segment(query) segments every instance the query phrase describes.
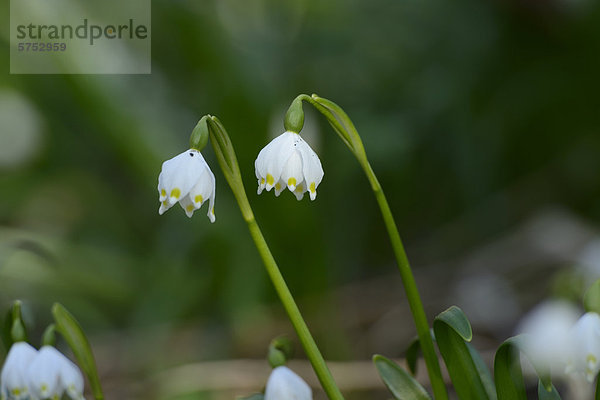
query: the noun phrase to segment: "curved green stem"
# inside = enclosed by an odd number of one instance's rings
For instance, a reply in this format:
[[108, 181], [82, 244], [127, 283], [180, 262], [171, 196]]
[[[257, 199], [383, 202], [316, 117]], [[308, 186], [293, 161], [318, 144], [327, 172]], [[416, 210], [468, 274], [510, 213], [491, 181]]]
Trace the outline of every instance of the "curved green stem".
[[316, 95], [309, 96], [301, 93], [297, 98], [308, 102], [326, 117], [332, 127], [354, 154], [367, 176], [379, 206], [395, 255], [406, 294], [413, 317], [435, 398], [439, 400], [447, 400], [448, 396], [441, 372], [440, 366], [430, 333], [430, 329], [421, 299], [407, 256], [389, 205], [379, 182], [367, 159], [362, 141], [353, 123], [344, 111], [336, 104], [326, 99], [321, 98]]
[[251, 208], [242, 182], [236, 157], [230, 139], [223, 126], [217, 118], [209, 116], [207, 120], [211, 142], [222, 170], [233, 192], [250, 232], [252, 238], [262, 259], [268, 274], [297, 334], [311, 364], [327, 396], [332, 400], [340, 400], [344, 399], [332, 376], [284, 279], [257, 223]]

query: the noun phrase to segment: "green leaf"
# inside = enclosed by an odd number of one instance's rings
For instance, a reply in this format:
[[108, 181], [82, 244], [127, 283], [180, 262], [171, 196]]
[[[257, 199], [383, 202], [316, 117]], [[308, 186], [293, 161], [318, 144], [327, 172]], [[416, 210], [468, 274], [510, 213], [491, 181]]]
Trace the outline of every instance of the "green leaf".
[[93, 354], [89, 343], [80, 325], [73, 315], [69, 312], [60, 303], [55, 303], [52, 308], [52, 313], [54, 317], [56, 325], [56, 331], [62, 335], [77, 359], [81, 368], [86, 375], [90, 384], [93, 394], [96, 400], [102, 400], [104, 398], [99, 379]]
[[[523, 395], [518, 394], [525, 391], [519, 355], [520, 351], [528, 358], [535, 369], [539, 379], [542, 384], [549, 393], [552, 389], [552, 385], [550, 372], [535, 364], [529, 355], [526, 348], [523, 344], [526, 337], [525, 335], [519, 335], [508, 339], [498, 348], [495, 359], [495, 375], [498, 394], [498, 399], [521, 399]], [[516, 392], [520, 397], [512, 397]]]
[[592, 311], [600, 314], [600, 278], [587, 290], [584, 296], [584, 306], [587, 312]]
[[455, 306], [451, 306], [451, 307], [437, 316], [436, 319], [445, 323], [450, 327], [466, 341], [469, 342], [472, 340], [472, 329], [468, 320], [468, 319], [464, 313], [460, 308]]
[[544, 385], [540, 379], [538, 382], [538, 399], [541, 400], [561, 400], [561, 398], [555, 387], [551, 384], [551, 389], [549, 392], [544, 386]]
[[467, 341], [472, 339], [472, 331], [468, 320], [460, 308], [453, 306], [436, 317], [433, 324], [436, 340], [458, 397], [462, 400], [471, 400], [496, 399], [495, 389], [490, 389], [491, 378], [488, 372], [480, 372], [482, 361], [475, 359], [480, 358], [478, 354], [474, 357], [475, 350], [469, 347]]
[[488, 367], [487, 366], [479, 353], [470, 343], [466, 343], [468, 349], [474, 362], [482, 382], [490, 399], [496, 399], [496, 390], [494, 382]]
[[381, 355], [373, 355], [373, 361], [380, 376], [385, 384], [392, 393], [395, 399], [402, 400], [431, 400], [430, 396], [427, 392], [409, 373], [392, 361]]
[[420, 351], [420, 342], [418, 337], [415, 337], [406, 350], [405, 356], [409, 370], [413, 376], [417, 374], [417, 366], [418, 358]]
[[527, 400], [520, 361], [520, 351], [515, 338], [510, 338], [500, 345], [496, 353], [494, 361], [494, 375], [498, 400]]

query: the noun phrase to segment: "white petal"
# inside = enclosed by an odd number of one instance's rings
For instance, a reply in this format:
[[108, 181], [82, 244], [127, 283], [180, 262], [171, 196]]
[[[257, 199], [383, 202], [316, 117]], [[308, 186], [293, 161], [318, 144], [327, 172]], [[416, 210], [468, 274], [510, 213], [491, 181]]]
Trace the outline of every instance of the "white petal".
[[281, 193], [286, 187], [286, 183], [281, 179], [274, 185], [275, 191], [275, 195], [278, 197]]
[[304, 194], [307, 190], [305, 181], [301, 181], [296, 187], [293, 193], [296, 197], [298, 201], [302, 200], [304, 196]]
[[82, 373], [79, 369], [75, 364], [65, 357], [61, 366], [61, 382], [62, 386], [72, 400], [80, 400], [84, 399], [83, 393], [84, 387], [84, 381]]
[[283, 181], [285, 186], [287, 186], [289, 190], [293, 192], [295, 189], [297, 184], [303, 180], [303, 167], [302, 158], [300, 152], [295, 150], [289, 158], [283, 168], [280, 180]]
[[572, 366], [571, 370], [583, 372], [590, 383], [594, 379], [600, 369], [600, 316], [596, 313], [592, 312], [588, 312], [579, 319], [572, 330], [573, 348], [570, 360]]
[[191, 200], [189, 194], [179, 201], [179, 203], [181, 207], [185, 212], [188, 217], [191, 218], [196, 208], [193, 201]]
[[2, 382], [2, 390], [13, 398], [24, 399], [28, 397], [28, 390], [26, 378], [27, 374], [27, 369], [37, 354], [37, 350], [25, 342], [18, 342], [13, 344], [6, 358], [4, 365], [0, 374], [0, 378]]
[[316, 196], [316, 189], [323, 179], [324, 173], [319, 157], [317, 155], [303, 139], [299, 144], [298, 147], [302, 157], [303, 169], [304, 178], [307, 184], [307, 189], [309, 192], [311, 200], [315, 200]]
[[284, 366], [278, 366], [272, 372], [267, 383], [265, 393], [265, 400], [312, 400], [312, 392], [310, 387], [296, 374], [288, 368]]
[[258, 175], [261, 177], [265, 178], [265, 187], [269, 192], [279, 180], [283, 167], [291, 155], [294, 149], [294, 141], [297, 134], [290, 132], [285, 132], [271, 141], [260, 153], [255, 164]]
[[27, 381], [31, 394], [42, 399], [51, 398], [55, 396], [62, 397], [63, 391], [60, 382], [60, 369], [59, 367], [64, 360], [64, 356], [52, 346], [43, 346], [39, 351], [36, 356], [31, 362], [27, 370]]
[[196, 209], [200, 207], [203, 203], [209, 199], [215, 188], [215, 181], [214, 176], [210, 170], [206, 169], [200, 180], [196, 184], [190, 191], [189, 195], [189, 199], [194, 203]]

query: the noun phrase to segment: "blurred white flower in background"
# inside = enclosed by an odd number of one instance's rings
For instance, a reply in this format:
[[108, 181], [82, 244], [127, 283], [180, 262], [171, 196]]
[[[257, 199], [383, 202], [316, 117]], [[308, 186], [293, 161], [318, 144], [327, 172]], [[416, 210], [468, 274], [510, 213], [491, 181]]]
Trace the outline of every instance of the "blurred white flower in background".
[[588, 312], [579, 319], [571, 331], [572, 346], [568, 361], [566, 373], [583, 373], [588, 382], [592, 383], [600, 369], [600, 316], [596, 313], [592, 312]]
[[84, 379], [78, 367], [66, 357], [52, 346], [45, 345], [38, 351], [25, 342], [18, 342], [11, 347], [0, 375], [1, 382], [0, 387], [2, 399], [13, 400], [60, 399], [66, 394], [71, 400], [84, 400], [83, 392], [84, 388]]
[[0, 375], [0, 390], [3, 398], [14, 399], [29, 399], [29, 389], [27, 383], [27, 369], [32, 361], [36, 356], [37, 350], [26, 342], [17, 342], [10, 348]]
[[195, 210], [199, 209], [205, 201], [209, 201], [209, 208], [207, 214], [211, 222], [215, 222], [214, 205], [216, 192], [215, 189], [215, 178], [210, 168], [198, 150], [190, 149], [163, 163], [161, 172], [159, 176], [158, 183], [159, 200], [161, 203], [159, 210], [160, 216], [178, 202], [187, 214], [187, 216], [191, 218]]
[[42, 141], [41, 132], [41, 118], [34, 104], [29, 101], [26, 97], [15, 91], [4, 89], [0, 91], [0, 168], [13, 168], [24, 164], [30, 161], [38, 152]]
[[265, 393], [265, 400], [312, 400], [312, 393], [311, 389], [305, 381], [290, 369], [284, 366], [280, 366], [275, 368], [274, 368], [267, 382]]
[[580, 314], [579, 310], [569, 302], [554, 300], [545, 302], [537, 306], [526, 315], [519, 324], [516, 332], [526, 334], [524, 338], [525, 351], [535, 366], [556, 371], [562, 371], [570, 355], [571, 347], [572, 328], [575, 324]]
[[591, 282], [600, 279], [600, 238], [595, 238], [588, 243], [583, 249], [579, 255], [578, 262], [579, 269], [585, 277], [586, 281]]

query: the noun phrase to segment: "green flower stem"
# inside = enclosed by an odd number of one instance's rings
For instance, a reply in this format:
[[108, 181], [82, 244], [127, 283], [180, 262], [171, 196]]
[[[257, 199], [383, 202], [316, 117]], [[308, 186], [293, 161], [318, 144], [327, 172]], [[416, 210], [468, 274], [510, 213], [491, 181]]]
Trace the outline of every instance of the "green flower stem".
[[233, 192], [260, 255], [266, 268], [268, 274], [300, 340], [302, 345], [321, 384], [330, 400], [340, 400], [344, 399], [331, 374], [316, 344], [286, 283], [256, 221], [251, 208], [242, 182], [236, 157], [228, 135], [219, 120], [215, 117], [209, 117], [207, 121], [212, 144], [223, 172]]
[[390, 208], [381, 186], [367, 158], [362, 141], [353, 123], [344, 111], [336, 104], [328, 100], [315, 95], [310, 96], [303, 94], [296, 98], [307, 101], [326, 117], [328, 121], [338, 135], [354, 154], [367, 176], [381, 211], [396, 258], [406, 294], [414, 320], [435, 398], [439, 400], [447, 400], [448, 396], [441, 372], [437, 355], [433, 344], [427, 319], [415, 280], [402, 242]]

